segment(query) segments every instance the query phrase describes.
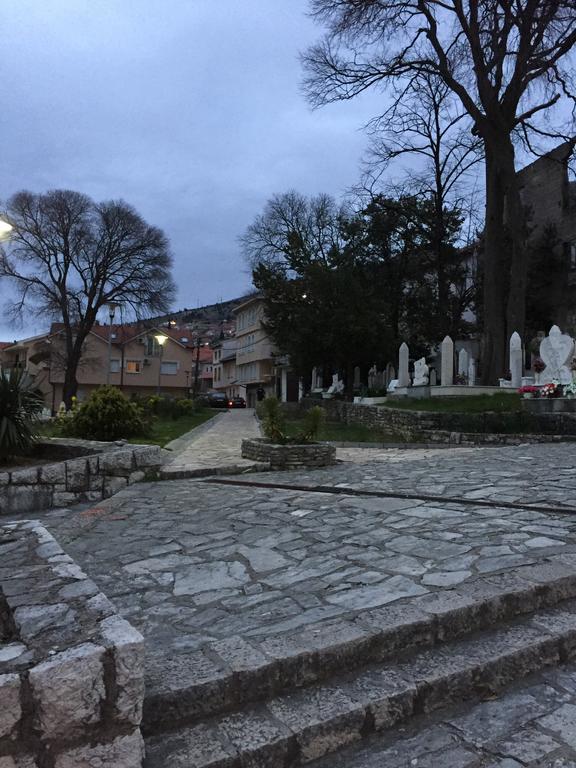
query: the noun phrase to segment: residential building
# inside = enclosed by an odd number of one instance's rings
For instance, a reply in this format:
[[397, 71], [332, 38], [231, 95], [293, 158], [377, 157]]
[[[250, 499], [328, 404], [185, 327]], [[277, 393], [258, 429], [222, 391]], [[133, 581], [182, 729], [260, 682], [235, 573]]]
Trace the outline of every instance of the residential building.
[[[212, 352], [209, 346], [195, 340], [189, 332], [173, 327], [153, 327], [140, 324], [95, 325], [86, 339], [77, 373], [78, 386], [77, 397], [81, 402], [96, 388], [107, 383], [108, 361], [110, 357], [109, 383], [120, 388], [127, 396], [138, 395], [143, 396], [157, 394], [172, 397], [190, 397], [195, 390], [198, 394], [212, 389]], [[29, 371], [44, 394], [46, 405], [53, 411], [57, 410], [63, 397], [64, 368], [64, 344], [62, 324], [53, 324], [49, 334], [8, 345], [0, 352], [3, 369], [17, 366]], [[156, 339], [156, 334], [167, 337], [162, 347]]]
[[283, 401], [297, 401], [299, 394], [298, 383], [291, 371], [288, 359], [277, 351], [265, 328], [265, 307], [263, 297], [255, 294], [234, 310], [236, 321], [236, 376], [239, 394], [245, 398], [249, 407], [254, 407], [258, 399], [258, 390], [265, 396], [276, 395]]
[[224, 338], [212, 344], [213, 358], [213, 388], [218, 391], [224, 392], [228, 397], [233, 397], [239, 395], [239, 388], [237, 380], [236, 367], [236, 357], [237, 341], [234, 336], [233, 338]]

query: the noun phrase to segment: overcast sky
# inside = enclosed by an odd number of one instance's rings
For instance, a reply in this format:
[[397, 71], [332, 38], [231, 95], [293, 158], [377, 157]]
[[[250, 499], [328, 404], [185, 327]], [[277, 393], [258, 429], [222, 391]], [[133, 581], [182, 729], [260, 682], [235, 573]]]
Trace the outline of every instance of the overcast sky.
[[[251, 286], [236, 240], [274, 193], [295, 189], [309, 195], [324, 191], [339, 197], [358, 180], [360, 159], [367, 140], [361, 127], [382, 108], [378, 94], [312, 112], [301, 93], [302, 70], [297, 55], [322, 33], [306, 15], [308, 0], [3, 0], [0, 15], [3, 43], [0, 64], [2, 76], [0, 199], [24, 188], [37, 192], [64, 187], [86, 193], [96, 199], [125, 198], [150, 222], [164, 229], [171, 241], [179, 294], [176, 307], [191, 307], [238, 296]], [[13, 330], [0, 318], [0, 341], [45, 330], [39, 323]]]

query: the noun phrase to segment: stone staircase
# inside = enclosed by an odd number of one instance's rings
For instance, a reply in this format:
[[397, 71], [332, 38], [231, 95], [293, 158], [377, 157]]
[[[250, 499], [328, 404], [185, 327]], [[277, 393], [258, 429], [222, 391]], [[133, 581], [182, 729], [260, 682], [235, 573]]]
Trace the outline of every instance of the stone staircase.
[[360, 613], [352, 620], [318, 625], [312, 644], [299, 645], [298, 637], [282, 636], [261, 641], [258, 650], [240, 637], [217, 642], [194, 654], [173, 657], [148, 681], [143, 723], [147, 749], [146, 768], [242, 768], [249, 766], [277, 768], [304, 765], [362, 739], [458, 701], [484, 698], [535, 671], [576, 658], [576, 576], [572, 564], [558, 561], [528, 567], [380, 609]]

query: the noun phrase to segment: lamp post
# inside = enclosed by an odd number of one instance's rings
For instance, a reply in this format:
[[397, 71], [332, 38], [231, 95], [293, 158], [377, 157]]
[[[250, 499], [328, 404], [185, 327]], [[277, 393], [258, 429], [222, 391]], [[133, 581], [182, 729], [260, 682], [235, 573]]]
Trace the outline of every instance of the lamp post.
[[193, 399], [198, 398], [199, 369], [200, 355], [201, 339], [199, 336], [197, 340], [195, 367], [194, 377], [193, 392]]
[[0, 218], [0, 240], [7, 238], [13, 230], [13, 226], [8, 222]]
[[106, 384], [110, 386], [111, 362], [112, 340], [112, 327], [115, 313], [118, 306], [115, 302], [111, 302], [107, 304], [109, 319], [109, 324], [108, 347], [108, 364], [107, 369]]
[[157, 390], [157, 395], [160, 396], [161, 380], [161, 371], [163, 352], [164, 345], [168, 338], [165, 334], [158, 334], [154, 336], [160, 348], [159, 363], [158, 377]]

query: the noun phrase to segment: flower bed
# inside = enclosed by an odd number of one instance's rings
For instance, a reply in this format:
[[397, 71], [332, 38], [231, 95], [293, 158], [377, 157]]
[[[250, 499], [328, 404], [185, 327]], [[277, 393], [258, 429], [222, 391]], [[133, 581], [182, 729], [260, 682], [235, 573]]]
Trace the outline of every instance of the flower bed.
[[322, 467], [336, 463], [336, 450], [334, 446], [320, 443], [296, 444], [277, 444], [265, 438], [257, 438], [255, 439], [243, 439], [242, 444], [242, 456], [253, 461], [269, 463], [272, 470], [285, 470], [303, 467]]

